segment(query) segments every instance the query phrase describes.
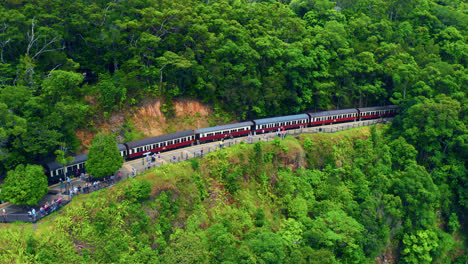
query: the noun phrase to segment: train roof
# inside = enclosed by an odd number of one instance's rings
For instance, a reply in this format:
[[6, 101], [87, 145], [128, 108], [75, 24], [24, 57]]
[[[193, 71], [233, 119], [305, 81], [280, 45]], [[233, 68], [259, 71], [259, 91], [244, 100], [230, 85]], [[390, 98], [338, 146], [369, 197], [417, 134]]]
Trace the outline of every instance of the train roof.
[[135, 141], [128, 142], [126, 143], [129, 148], [133, 148], [147, 145], [165, 141], [179, 138], [184, 137], [191, 136], [195, 135], [193, 130], [184, 130], [186, 131], [182, 131], [164, 135], [148, 138], [143, 139]]
[[126, 150], [126, 146], [122, 144], [118, 144], [118, 149], [119, 151], [123, 151]]
[[[83, 154], [75, 156], [73, 161], [65, 166], [66, 167], [84, 162], [87, 160], [87, 154]], [[63, 165], [55, 161], [47, 163], [47, 168], [48, 166], [49, 170], [55, 170], [64, 167]]]
[[359, 108], [358, 107], [359, 111], [363, 112], [368, 111], [385, 110], [392, 109], [396, 109], [399, 107], [396, 105], [387, 105], [385, 106], [369, 107], [363, 108]]
[[253, 122], [249, 121], [247, 122], [243, 122], [234, 124], [230, 124], [212, 127], [198, 129], [196, 130], [195, 131], [196, 134], [203, 133], [207, 133], [216, 131], [225, 130], [236, 128], [244, 127], [253, 125]]
[[310, 117], [306, 114], [300, 114], [296, 115], [292, 115], [277, 117], [268, 118], [260, 119], [253, 120], [256, 125], [266, 124], [271, 123], [281, 122], [297, 120], [307, 119]]
[[312, 117], [317, 117], [333, 115], [346, 114], [357, 113], [357, 109], [343, 109], [339, 110], [334, 110], [318, 112], [308, 114]]

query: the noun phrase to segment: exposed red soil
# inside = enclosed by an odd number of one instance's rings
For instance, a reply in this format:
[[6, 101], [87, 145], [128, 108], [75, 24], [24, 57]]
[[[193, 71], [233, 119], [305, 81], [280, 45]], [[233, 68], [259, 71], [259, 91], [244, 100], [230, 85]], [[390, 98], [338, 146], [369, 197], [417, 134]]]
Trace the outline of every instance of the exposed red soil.
[[[84, 129], [79, 129], [74, 132], [82, 143], [83, 149], [87, 149], [90, 145], [93, 137], [98, 131], [110, 132], [118, 132], [122, 135], [121, 131], [124, 124], [129, 121], [134, 125], [136, 131], [143, 133], [146, 137], [157, 136], [172, 132], [188, 129], [195, 129], [209, 126], [208, 121], [209, 116], [213, 113], [209, 106], [203, 104], [198, 101], [190, 100], [182, 100], [174, 102], [175, 113], [176, 117], [168, 121], [160, 109], [161, 105], [161, 101], [157, 100], [149, 100], [138, 107], [136, 107], [129, 111], [121, 111], [113, 114], [105, 121], [99, 121], [95, 120], [95, 124], [97, 131], [92, 131]], [[122, 136], [121, 141], [126, 141]]]

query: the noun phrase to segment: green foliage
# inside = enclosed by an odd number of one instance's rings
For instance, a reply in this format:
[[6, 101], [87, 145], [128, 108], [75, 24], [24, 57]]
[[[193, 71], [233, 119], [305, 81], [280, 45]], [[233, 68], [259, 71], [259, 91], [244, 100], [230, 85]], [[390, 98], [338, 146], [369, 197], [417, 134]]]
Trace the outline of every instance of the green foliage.
[[[65, 164], [68, 151], [78, 151], [76, 129], [90, 123], [98, 108], [107, 112], [96, 116], [107, 118], [112, 111], [145, 102], [148, 97], [162, 98], [161, 111], [167, 116], [175, 116], [174, 101], [181, 98], [195, 98], [215, 106], [208, 123], [214, 123], [323, 110], [394, 103], [400, 105], [400, 115], [393, 120], [391, 138], [387, 138], [377, 129], [347, 137], [326, 135], [302, 136], [303, 146], [292, 144], [292, 138], [253, 145], [239, 145], [176, 169], [154, 169], [150, 192], [156, 201], [148, 201], [148, 183], [130, 183], [105, 194], [112, 203], [93, 194], [73, 204], [73, 208], [54, 220], [56, 232], [19, 240], [21, 231], [1, 228], [0, 263], [59, 262], [65, 259], [71, 263], [100, 262], [142, 263], [193, 262], [259, 263], [263, 262], [318, 263], [370, 263], [389, 249], [388, 245], [403, 244], [402, 262], [451, 262], [459, 254], [451, 236], [440, 231], [440, 226], [457, 235], [468, 204], [467, 141], [467, 4], [460, 0], [424, 1], [262, 1], [254, 3], [243, 1], [115, 1], [111, 3], [51, 0], [47, 1], [7, 1], [0, 6], [0, 175], [24, 163], [36, 163], [56, 159]], [[116, 156], [115, 140], [111, 140], [110, 152], [87, 164], [87, 169], [95, 176], [108, 176], [123, 164]], [[144, 137], [129, 122], [124, 126], [126, 142]], [[181, 230], [191, 218], [191, 232]], [[88, 154], [93, 158], [96, 142]], [[204, 219], [196, 223], [194, 215]]]
[[460, 227], [460, 225], [457, 214], [453, 213], [451, 213], [449, 219], [447, 226], [448, 224], [448, 229], [450, 233], [453, 233], [457, 231]]
[[94, 138], [91, 146], [89, 149], [88, 158], [85, 164], [87, 170], [92, 176], [97, 177], [105, 177], [110, 175], [114, 173], [121, 168], [123, 163], [123, 159], [118, 150], [116, 141], [113, 135], [97, 134]]
[[254, 222], [255, 226], [260, 227], [262, 227], [265, 223], [265, 214], [263, 209], [261, 208], [257, 208], [255, 212], [255, 220]]
[[104, 74], [99, 78], [99, 82], [97, 85], [99, 89], [100, 97], [100, 101], [103, 106], [108, 110], [115, 110], [120, 108], [126, 98], [126, 94], [127, 90], [122, 83], [122, 75], [120, 71], [116, 71], [112, 77], [108, 74]]
[[438, 240], [437, 236], [433, 231], [427, 230], [419, 230], [410, 235], [405, 233], [403, 240], [404, 249], [401, 253], [404, 255], [403, 260], [406, 263], [432, 263], [431, 251], [435, 251], [438, 246]]
[[393, 186], [394, 192], [402, 198], [403, 206], [405, 206], [409, 215], [408, 222], [411, 218], [414, 221], [412, 225], [406, 227], [408, 228], [416, 228], [414, 227], [423, 228], [427, 228], [433, 224], [434, 218], [434, 207], [438, 204], [440, 195], [438, 188], [433, 182], [430, 176], [422, 166], [412, 165], [399, 175], [399, 176], [395, 181]]
[[[107, 115], [92, 115], [98, 108], [108, 113], [141, 103], [152, 96], [161, 99], [161, 110], [167, 117], [175, 117], [174, 101], [183, 98], [195, 98], [212, 105], [214, 110], [207, 121], [211, 124], [271, 116], [300, 113], [310, 110], [324, 110], [360, 106], [382, 105], [387, 103], [404, 104], [421, 96], [432, 100], [443, 93], [462, 104], [466, 95], [467, 58], [466, 31], [466, 4], [460, 0], [392, 2], [372, 1], [342, 1], [338, 3], [326, 0], [261, 1], [253, 5], [245, 1], [160, 1], [114, 2], [110, 4], [51, 0], [46, 2], [7, 1], [0, 9], [0, 69], [1, 95], [0, 106], [0, 127], [16, 134], [2, 132], [2, 171], [8, 170], [24, 162], [38, 163], [46, 158], [51, 159], [58, 145], [66, 145], [75, 152], [79, 146], [74, 131], [95, 116], [106, 119]], [[404, 138], [417, 149], [419, 162], [427, 157], [419, 149], [439, 157], [451, 152], [468, 153], [458, 124], [448, 124], [441, 130], [428, 130], [425, 137], [436, 131], [434, 137], [411, 139], [414, 129]], [[125, 139], [134, 140], [143, 136], [132, 130]], [[426, 123], [421, 117], [415, 125], [430, 124], [433, 114]], [[449, 141], [452, 128], [454, 137]]]
[[[299, 140], [288, 138], [281, 142], [264, 142], [260, 145], [239, 144], [196, 160], [162, 167], [150, 171], [141, 177], [130, 179], [107, 190], [79, 197], [53, 219], [37, 226], [37, 232], [24, 226], [20, 232], [14, 225], [0, 230], [0, 247], [9, 250], [0, 252], [1, 262], [55, 261], [66, 259], [72, 262], [178, 263], [187, 261], [209, 263], [370, 263], [394, 245], [402, 245], [392, 250], [400, 254], [398, 261], [408, 263], [453, 262], [457, 252], [463, 250], [461, 226], [456, 191], [451, 184], [435, 185], [434, 179], [440, 180], [437, 171], [430, 172], [415, 161], [417, 155], [409, 143], [402, 137], [389, 138], [385, 136], [386, 126], [378, 126], [373, 129], [363, 128], [336, 134], [302, 135]], [[328, 159], [327, 164], [322, 170], [305, 165], [294, 170], [289, 168], [293, 159], [303, 146], [293, 144], [301, 140], [323, 151], [310, 154], [321, 160]], [[265, 153], [262, 159], [258, 159], [258, 145]], [[251, 171], [247, 166], [254, 166], [259, 172]], [[439, 228], [446, 228], [452, 235]], [[264, 158], [271, 155], [271, 161]]]
[[27, 205], [34, 206], [47, 194], [48, 190], [47, 178], [41, 166], [27, 164], [29, 165], [18, 165], [14, 170], [8, 171], [5, 181], [2, 185], [1, 200], [7, 201], [16, 205]]
[[148, 199], [150, 195], [151, 187], [151, 185], [149, 181], [143, 180], [136, 181], [136, 180], [132, 178], [128, 180], [128, 184], [126, 185], [125, 194], [126, 198], [130, 200], [134, 200], [140, 202], [141, 202]]
[[269, 263], [281, 263], [285, 256], [283, 246], [283, 242], [280, 236], [274, 233], [270, 232], [262, 232], [257, 235], [251, 239], [245, 242], [255, 255], [257, 262]]
[[466, 134], [467, 130], [466, 126], [460, 118], [461, 108], [460, 102], [445, 95], [439, 95], [433, 99], [423, 98], [418, 98], [412, 106], [404, 110], [401, 122], [396, 125], [402, 124], [403, 134], [407, 141], [411, 144], [415, 146], [418, 151], [418, 160], [424, 164], [431, 165], [439, 165], [447, 157], [447, 153], [467, 152], [468, 150], [464, 144], [457, 146], [456, 142], [460, 142]]

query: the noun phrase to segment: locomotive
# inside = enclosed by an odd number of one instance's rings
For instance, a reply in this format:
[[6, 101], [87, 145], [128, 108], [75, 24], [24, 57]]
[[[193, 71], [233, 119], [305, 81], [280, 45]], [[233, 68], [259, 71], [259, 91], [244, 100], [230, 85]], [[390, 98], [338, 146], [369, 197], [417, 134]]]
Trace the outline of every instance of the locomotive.
[[[242, 137], [249, 134], [262, 133], [273, 131], [287, 130], [307, 127], [333, 124], [338, 123], [351, 122], [389, 117], [393, 117], [397, 114], [398, 106], [394, 105], [388, 105], [386, 106], [336, 110], [317, 112], [259, 119], [238, 123], [198, 129], [181, 131], [169, 134], [118, 144], [118, 149], [122, 157], [126, 160], [138, 158], [152, 153], [156, 153], [189, 146], [196, 144], [201, 144], [226, 138]], [[47, 173], [50, 183], [58, 182], [61, 177], [68, 176], [74, 176], [85, 171], [86, 153], [75, 157], [71, 163], [65, 166], [56, 162], [47, 163], [46, 168]]]

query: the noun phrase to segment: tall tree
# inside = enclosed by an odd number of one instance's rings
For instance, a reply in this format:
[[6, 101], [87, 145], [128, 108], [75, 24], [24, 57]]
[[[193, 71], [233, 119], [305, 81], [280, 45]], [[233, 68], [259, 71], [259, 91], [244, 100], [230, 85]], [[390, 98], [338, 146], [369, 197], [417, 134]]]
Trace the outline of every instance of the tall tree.
[[15, 170], [8, 171], [5, 181], [1, 188], [0, 199], [4, 200], [16, 205], [35, 205], [48, 193], [47, 177], [44, 172], [42, 166], [36, 165], [23, 165], [21, 164], [17, 166]]
[[89, 149], [88, 157], [87, 161], [85, 165], [88, 173], [95, 177], [104, 177], [112, 174], [122, 167], [123, 163], [123, 159], [118, 150], [117, 146], [117, 142], [112, 134], [107, 135], [105, 134], [97, 134], [94, 138], [91, 145]]

